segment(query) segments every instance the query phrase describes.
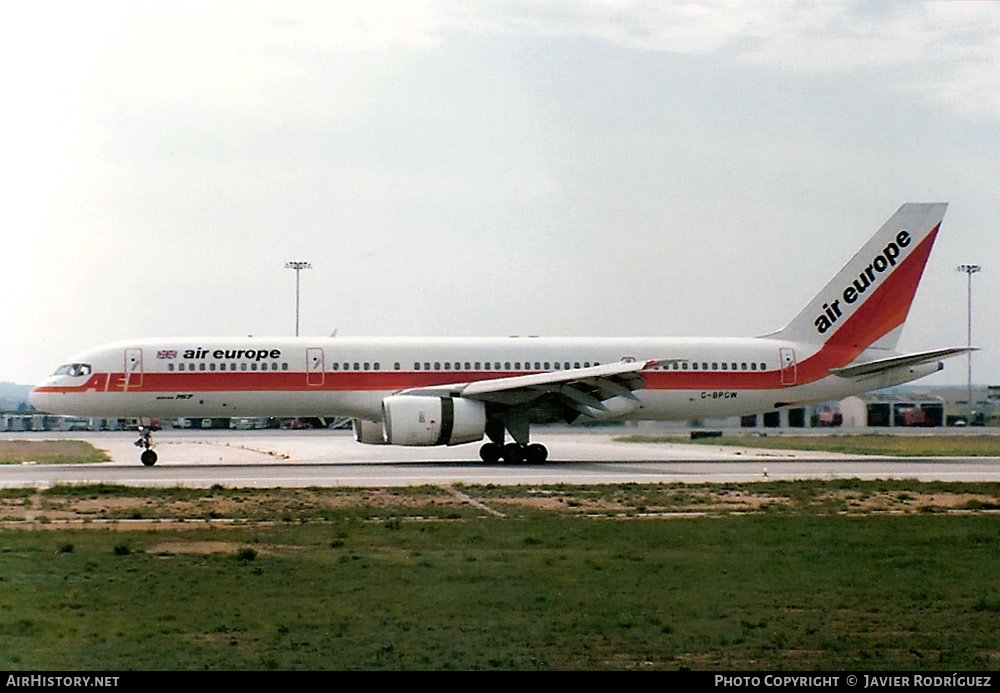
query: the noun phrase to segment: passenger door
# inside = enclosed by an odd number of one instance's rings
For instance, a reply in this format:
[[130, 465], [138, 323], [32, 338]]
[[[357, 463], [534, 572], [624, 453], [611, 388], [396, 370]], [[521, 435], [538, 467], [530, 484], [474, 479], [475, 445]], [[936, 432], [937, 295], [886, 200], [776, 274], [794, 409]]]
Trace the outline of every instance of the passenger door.
[[131, 388], [141, 388], [143, 383], [143, 357], [141, 348], [126, 348], [124, 355], [124, 391], [128, 391]]
[[797, 370], [794, 348], [779, 348], [779, 357], [781, 372], [781, 384], [784, 386], [791, 386], [796, 384]]
[[306, 357], [307, 385], [312, 386], [322, 386], [325, 381], [325, 365], [324, 352], [322, 348], [307, 348]]

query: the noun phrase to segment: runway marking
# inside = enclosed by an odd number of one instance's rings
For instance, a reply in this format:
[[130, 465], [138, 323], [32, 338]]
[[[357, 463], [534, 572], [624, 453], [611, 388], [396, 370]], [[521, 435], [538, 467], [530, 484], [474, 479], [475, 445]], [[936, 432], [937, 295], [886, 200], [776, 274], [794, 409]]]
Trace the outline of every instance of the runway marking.
[[491, 508], [483, 503], [474, 499], [447, 484], [438, 486], [458, 499], [497, 517], [506, 517], [503, 513]]

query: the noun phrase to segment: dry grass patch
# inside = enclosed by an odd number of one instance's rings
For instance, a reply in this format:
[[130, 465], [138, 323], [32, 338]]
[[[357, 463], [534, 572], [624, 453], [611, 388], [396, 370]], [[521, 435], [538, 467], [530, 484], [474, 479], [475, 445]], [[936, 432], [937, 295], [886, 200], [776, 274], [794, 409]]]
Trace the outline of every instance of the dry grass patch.
[[0, 464], [62, 464], [107, 462], [111, 459], [106, 452], [95, 447], [88, 442], [75, 440], [45, 441], [3, 440], [0, 444]]

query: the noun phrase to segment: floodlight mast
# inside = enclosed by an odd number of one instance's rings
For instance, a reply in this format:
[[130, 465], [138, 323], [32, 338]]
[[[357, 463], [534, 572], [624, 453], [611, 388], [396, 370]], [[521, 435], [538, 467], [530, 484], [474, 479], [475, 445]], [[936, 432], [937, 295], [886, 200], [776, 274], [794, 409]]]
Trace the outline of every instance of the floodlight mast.
[[285, 263], [285, 268], [294, 269], [296, 273], [296, 309], [295, 336], [299, 337], [299, 324], [300, 302], [300, 271], [303, 269], [312, 269], [311, 263], [306, 261], [290, 261]]
[[972, 402], [972, 377], [971, 354], [971, 331], [972, 327], [971, 312], [971, 280], [973, 274], [981, 271], [981, 266], [973, 264], [961, 264], [956, 269], [967, 274], [967, 347], [970, 349], [967, 354], [967, 425], [972, 426], [973, 405]]

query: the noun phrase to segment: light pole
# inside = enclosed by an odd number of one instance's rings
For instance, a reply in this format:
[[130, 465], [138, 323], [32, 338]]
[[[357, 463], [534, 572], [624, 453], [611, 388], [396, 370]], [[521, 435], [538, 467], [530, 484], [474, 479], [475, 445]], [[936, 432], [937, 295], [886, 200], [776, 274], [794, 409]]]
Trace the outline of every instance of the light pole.
[[980, 271], [982, 267], [972, 264], [961, 264], [956, 269], [967, 274], [967, 314], [968, 318], [967, 327], [967, 346], [969, 350], [967, 353], [967, 425], [972, 426], [972, 421], [973, 404], [972, 401], [972, 378], [971, 355], [971, 283], [972, 275]]
[[296, 273], [296, 323], [295, 334], [297, 338], [299, 335], [299, 318], [300, 296], [300, 271], [303, 269], [311, 269], [311, 263], [304, 261], [291, 261], [285, 263], [285, 268], [294, 269]]

